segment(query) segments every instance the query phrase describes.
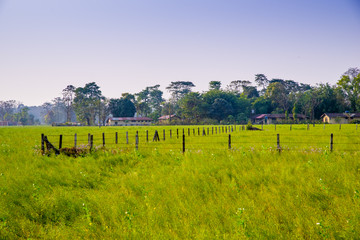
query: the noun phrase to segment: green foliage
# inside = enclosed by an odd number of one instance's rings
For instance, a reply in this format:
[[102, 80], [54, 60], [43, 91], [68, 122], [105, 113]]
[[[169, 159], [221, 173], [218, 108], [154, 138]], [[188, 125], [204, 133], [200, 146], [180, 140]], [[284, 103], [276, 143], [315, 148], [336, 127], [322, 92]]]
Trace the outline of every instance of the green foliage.
[[253, 126], [252, 125], [252, 124], [251, 120], [249, 120], [246, 127], [246, 130], [251, 130]]
[[360, 99], [359, 101], [360, 95], [360, 69], [356, 68], [351, 68], [346, 72], [345, 72], [341, 78], [337, 83], [340, 89], [343, 91], [347, 98], [350, 102], [351, 110], [355, 112], [359, 110], [360, 110]]
[[[83, 88], [81, 87], [76, 88], [75, 93], [74, 103], [73, 104], [74, 110], [77, 116], [78, 121], [80, 121], [88, 125], [95, 125], [95, 121], [96, 115], [100, 115], [101, 108], [105, 107], [100, 103], [105, 99], [102, 95], [100, 88], [95, 82], [91, 82], [86, 84]], [[98, 118], [102, 118], [101, 116]]]
[[122, 99], [110, 99], [109, 105], [109, 109], [113, 117], [133, 117], [136, 111], [134, 103], [132, 102], [128, 99], [120, 98]]

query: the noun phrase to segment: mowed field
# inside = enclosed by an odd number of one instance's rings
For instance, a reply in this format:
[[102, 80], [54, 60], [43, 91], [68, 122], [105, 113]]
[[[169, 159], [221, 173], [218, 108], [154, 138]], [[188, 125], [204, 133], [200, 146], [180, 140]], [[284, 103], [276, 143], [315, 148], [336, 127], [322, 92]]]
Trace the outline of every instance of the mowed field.
[[[248, 239], [357, 239], [360, 235], [360, 131], [353, 125], [318, 125], [280, 125], [263, 125], [263, 131], [245, 131], [239, 126], [97, 127], [0, 127], [0, 239]], [[74, 135], [77, 134], [77, 147], [88, 149], [88, 134], [93, 135], [93, 152], [80, 157], [69, 157], [63, 154], [41, 155], [41, 133], [46, 135], [51, 143], [58, 148], [61, 133], [63, 147], [74, 147]], [[160, 141], [153, 142], [155, 130], [158, 131]], [[333, 133], [333, 151], [331, 151], [330, 137]], [[183, 153], [183, 131], [185, 138], [185, 152]], [[138, 144], [136, 144], [136, 132], [138, 132]]]

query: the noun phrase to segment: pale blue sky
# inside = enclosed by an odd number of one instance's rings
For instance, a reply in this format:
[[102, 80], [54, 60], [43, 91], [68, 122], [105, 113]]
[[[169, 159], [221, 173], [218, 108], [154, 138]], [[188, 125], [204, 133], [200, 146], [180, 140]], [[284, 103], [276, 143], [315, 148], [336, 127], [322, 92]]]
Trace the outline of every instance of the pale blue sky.
[[360, 0], [167, 0], [0, 0], [0, 100], [16, 99], [27, 105], [39, 105], [60, 95], [63, 88], [70, 84], [80, 87], [93, 80], [100, 86], [104, 95], [111, 98], [120, 97], [123, 92], [137, 93], [147, 86], [160, 84], [163, 91], [173, 81], [192, 81], [196, 86], [197, 91], [207, 90], [209, 81], [220, 80], [224, 86], [237, 79], [254, 81], [254, 74], [263, 73], [270, 78], [283, 78], [311, 84], [328, 82], [334, 84], [349, 67], [360, 67]]

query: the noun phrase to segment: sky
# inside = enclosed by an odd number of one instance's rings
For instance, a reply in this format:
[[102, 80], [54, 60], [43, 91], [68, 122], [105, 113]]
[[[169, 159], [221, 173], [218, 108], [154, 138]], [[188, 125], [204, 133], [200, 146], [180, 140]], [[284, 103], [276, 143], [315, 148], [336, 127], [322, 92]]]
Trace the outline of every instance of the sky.
[[193, 0], [8, 0], [0, 0], [0, 100], [17, 100], [28, 106], [39, 105], [60, 96], [63, 89], [70, 84], [80, 88], [91, 82], [96, 82], [105, 97], [112, 98], [119, 98], [123, 92], [137, 93], [149, 86], [159, 84], [165, 98], [169, 96], [166, 87], [173, 81], [192, 81], [196, 86], [193, 91], [207, 91], [210, 81], [221, 81], [224, 88], [233, 80], [248, 80], [254, 82], [255, 74], [264, 73], [269, 79], [278, 78], [311, 84], [324, 83], [335, 84], [349, 67], [360, 67], [360, 0]]

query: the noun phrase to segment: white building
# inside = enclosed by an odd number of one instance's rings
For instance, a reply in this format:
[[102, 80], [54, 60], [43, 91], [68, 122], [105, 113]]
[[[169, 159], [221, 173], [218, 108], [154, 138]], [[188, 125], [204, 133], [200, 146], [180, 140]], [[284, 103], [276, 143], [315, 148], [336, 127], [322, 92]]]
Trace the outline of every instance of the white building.
[[152, 119], [147, 117], [110, 117], [107, 122], [107, 125], [110, 126], [147, 126], [151, 125], [152, 121]]

